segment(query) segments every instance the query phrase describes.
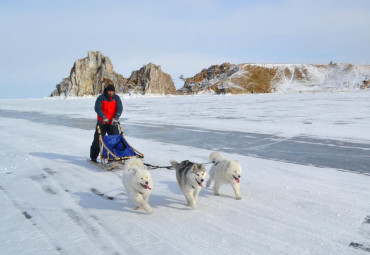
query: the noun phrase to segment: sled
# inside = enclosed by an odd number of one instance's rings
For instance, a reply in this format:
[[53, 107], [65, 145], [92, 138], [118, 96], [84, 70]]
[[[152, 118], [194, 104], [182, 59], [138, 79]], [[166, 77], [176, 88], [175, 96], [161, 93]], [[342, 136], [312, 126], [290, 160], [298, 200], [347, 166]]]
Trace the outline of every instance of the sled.
[[120, 134], [116, 135], [108, 135], [102, 136], [101, 131], [99, 126], [97, 126], [97, 130], [99, 135], [100, 157], [100, 162], [95, 162], [88, 160], [91, 163], [105, 170], [110, 171], [114, 169], [119, 163], [123, 165], [126, 160], [132, 157], [144, 158], [144, 155], [129, 144], [125, 137], [121, 124], [117, 123], [119, 128]]

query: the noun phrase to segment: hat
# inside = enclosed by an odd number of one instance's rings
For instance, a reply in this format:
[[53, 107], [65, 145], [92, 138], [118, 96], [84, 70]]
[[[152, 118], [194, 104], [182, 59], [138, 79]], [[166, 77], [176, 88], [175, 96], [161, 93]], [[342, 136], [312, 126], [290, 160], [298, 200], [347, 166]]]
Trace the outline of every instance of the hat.
[[106, 87], [106, 91], [115, 91], [115, 89], [114, 85], [110, 84]]

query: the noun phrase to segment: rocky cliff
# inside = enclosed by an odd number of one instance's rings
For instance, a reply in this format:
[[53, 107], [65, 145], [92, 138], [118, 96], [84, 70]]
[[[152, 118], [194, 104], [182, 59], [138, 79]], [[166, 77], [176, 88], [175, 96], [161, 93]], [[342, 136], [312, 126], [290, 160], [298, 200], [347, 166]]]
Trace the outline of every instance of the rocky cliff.
[[370, 66], [366, 66], [347, 64], [314, 65], [308, 64], [242, 64], [234, 65], [227, 63], [220, 65], [214, 65], [207, 69], [204, 69], [193, 77], [186, 79], [184, 86], [178, 92], [188, 94], [202, 93], [206, 92], [219, 94], [225, 93], [239, 94], [246, 93], [292, 92], [311, 91], [341, 91], [366, 89], [370, 87]]
[[222, 94], [227, 93], [237, 94], [248, 93], [294, 92], [309, 91], [348, 91], [370, 89], [370, 65], [337, 64], [320, 65], [304, 64], [236, 64], [225, 63], [221, 65], [215, 65], [203, 70], [194, 76], [186, 79], [183, 87], [177, 91], [170, 75], [163, 72], [160, 66], [150, 63], [137, 70], [132, 72], [130, 78], [125, 78], [120, 74], [114, 72], [111, 60], [100, 52], [89, 51], [87, 57], [76, 61], [71, 69], [69, 77], [65, 78], [56, 87], [50, 96], [80, 96], [100, 94], [108, 83], [113, 82], [117, 93], [162, 94], [185, 94], [208, 93]]
[[101, 94], [108, 82], [112, 81], [115, 85], [117, 91], [121, 91], [127, 81], [123, 76], [113, 71], [113, 66], [111, 60], [98, 51], [89, 51], [87, 57], [76, 61], [71, 69], [69, 77], [63, 79], [62, 82], [57, 85], [55, 90], [52, 92], [51, 96], [58, 96], [62, 95], [71, 96], [80, 96]]
[[149, 94], [177, 94], [176, 89], [173, 83], [171, 76], [163, 72], [160, 67], [150, 63], [144, 66], [139, 71], [133, 71], [131, 75], [128, 79], [123, 77], [123, 75], [114, 72], [111, 60], [100, 52], [89, 51], [87, 57], [76, 61], [71, 69], [69, 77], [63, 79], [62, 82], [56, 85], [56, 89], [51, 94], [51, 96], [80, 96], [101, 94], [108, 83], [113, 82], [117, 93], [132, 93]]
[[171, 77], [171, 76], [165, 73], [161, 69], [161, 67], [151, 63], [143, 66], [140, 70], [134, 71], [132, 73], [126, 84], [127, 87], [125, 91], [127, 92], [131, 92], [143, 94], [177, 94], [176, 89]]

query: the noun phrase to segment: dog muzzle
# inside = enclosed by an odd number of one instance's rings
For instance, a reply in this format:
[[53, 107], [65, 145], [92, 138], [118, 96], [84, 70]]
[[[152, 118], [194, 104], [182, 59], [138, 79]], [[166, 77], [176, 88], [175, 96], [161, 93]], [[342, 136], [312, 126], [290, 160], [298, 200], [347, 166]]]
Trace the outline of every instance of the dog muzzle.
[[200, 182], [196, 179], [197, 182], [200, 187], [203, 187], [203, 182]]
[[233, 175], [234, 178], [237, 183], [241, 182], [240, 181], [240, 178], [239, 180], [240, 176], [238, 177], [236, 177]]
[[151, 190], [150, 186], [148, 184], [144, 184], [146, 185], [140, 183], [140, 184], [143, 188]]

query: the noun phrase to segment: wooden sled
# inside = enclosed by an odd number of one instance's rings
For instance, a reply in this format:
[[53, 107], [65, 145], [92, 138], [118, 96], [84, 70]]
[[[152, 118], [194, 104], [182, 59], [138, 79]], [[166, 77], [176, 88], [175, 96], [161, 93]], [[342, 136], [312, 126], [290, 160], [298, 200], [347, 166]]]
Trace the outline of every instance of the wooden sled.
[[123, 165], [126, 160], [132, 157], [144, 158], [144, 155], [129, 144], [124, 135], [122, 127], [120, 123], [118, 123], [120, 134], [118, 135], [108, 135], [102, 136], [101, 131], [99, 125], [97, 128], [99, 136], [100, 156], [100, 161], [96, 163], [90, 160], [87, 160], [91, 163], [105, 170], [110, 171], [114, 169], [119, 163]]

